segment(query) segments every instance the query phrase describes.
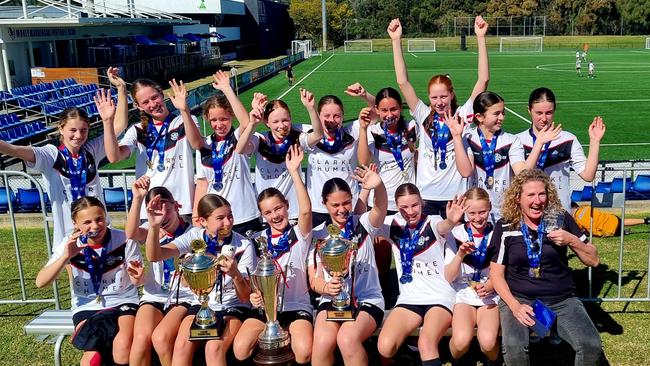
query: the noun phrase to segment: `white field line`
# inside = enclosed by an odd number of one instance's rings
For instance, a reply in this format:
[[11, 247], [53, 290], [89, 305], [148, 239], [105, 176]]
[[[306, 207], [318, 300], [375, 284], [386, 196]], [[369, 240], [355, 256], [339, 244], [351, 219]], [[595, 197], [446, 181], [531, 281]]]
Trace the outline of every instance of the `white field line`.
[[301, 79], [282, 94], [275, 99], [281, 99], [298, 85], [306, 79], [323, 65], [331, 59], [334, 55], [334, 53], [331, 55], [325, 60], [318, 65], [311, 71]]
[[416, 58], [419, 58], [419, 56], [418, 56], [413, 53], [409, 53], [410, 55]]
[[523, 116], [515, 112], [511, 109], [507, 107], [504, 108], [510, 113], [514, 115], [522, 120], [528, 124], [532, 124], [532, 122]]

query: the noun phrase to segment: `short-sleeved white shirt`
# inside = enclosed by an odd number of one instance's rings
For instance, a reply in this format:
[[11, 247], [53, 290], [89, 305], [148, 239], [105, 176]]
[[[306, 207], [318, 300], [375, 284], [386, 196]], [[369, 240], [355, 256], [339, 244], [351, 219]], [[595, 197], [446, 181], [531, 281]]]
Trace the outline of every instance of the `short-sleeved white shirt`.
[[[241, 302], [237, 296], [234, 283], [230, 276], [220, 271], [219, 275], [222, 276], [222, 292], [220, 296], [217, 292], [217, 285], [209, 295], [210, 299], [209, 304], [210, 308], [216, 311], [221, 311], [229, 307], [238, 306], [251, 307], [248, 302]], [[229, 244], [235, 248], [235, 253], [234, 257], [237, 261], [237, 267], [242, 276], [247, 277], [248, 271], [253, 272], [254, 270], [253, 264], [254, 258], [254, 249], [249, 240], [237, 233], [233, 231], [230, 239], [225, 239], [224, 244]], [[196, 239], [204, 239], [205, 229], [194, 227], [186, 233], [175, 239], [172, 243], [178, 249], [180, 257], [186, 254], [192, 252], [191, 246], [191, 242]], [[194, 304], [199, 304], [198, 299], [195, 297], [191, 303]], [[221, 248], [216, 249], [220, 252]], [[219, 252], [214, 255], [219, 255]]]
[[[400, 292], [396, 304], [419, 305], [442, 305], [451, 311], [455, 302], [455, 292], [444, 276], [444, 251], [447, 238], [439, 234], [436, 227], [437, 223], [443, 219], [438, 214], [426, 217], [420, 232], [420, 239], [415, 250], [412, 262], [412, 281], [404, 284], [400, 282], [399, 287]], [[406, 221], [399, 213], [387, 218], [380, 234], [390, 240], [398, 280], [402, 274], [402, 269], [400, 251], [400, 241], [405, 229]], [[409, 232], [413, 229], [408, 228]]]
[[[369, 211], [360, 216], [356, 215], [353, 217], [354, 229], [351, 240], [358, 248], [354, 263], [350, 263], [349, 272], [354, 264], [355, 278], [355, 282], [352, 296], [356, 297], [359, 303], [368, 303], [383, 309], [385, 305], [379, 280], [373, 241], [380, 229], [372, 226], [369, 220]], [[329, 236], [326, 228], [333, 222], [329, 218], [314, 229], [313, 236], [315, 240], [326, 240]], [[308, 262], [310, 266], [321, 263], [320, 256], [316, 254], [316, 248], [312, 247]], [[349, 275], [344, 278], [348, 289], [352, 289], [351, 282], [351, 276]], [[323, 295], [321, 298], [320, 304], [332, 301], [331, 297]], [[330, 281], [331, 277], [327, 271], [323, 270], [323, 277], [326, 282]]]
[[[264, 189], [272, 187], [278, 189], [285, 197], [289, 203], [289, 218], [297, 218], [299, 210], [297, 197], [292, 179], [285, 163], [286, 154], [281, 154], [275, 153], [273, 148], [267, 143], [268, 133], [261, 134], [257, 132], [251, 137], [250, 141], [254, 146], [256, 162], [255, 177], [255, 186], [257, 194], [261, 193]], [[294, 144], [298, 143], [304, 151], [308, 149], [307, 134], [301, 131], [301, 127], [294, 126], [289, 135], [290, 144]]]
[[[581, 174], [585, 169], [587, 159], [583, 149], [575, 135], [566, 131], [561, 131], [557, 138], [550, 143], [543, 169], [549, 176], [558, 191], [559, 197], [565, 210], [571, 213], [571, 201], [570, 168], [572, 168], [577, 174]], [[526, 159], [530, 154], [534, 145], [530, 129], [522, 132], [516, 135], [522, 143], [525, 153]]]
[[512, 165], [516, 163], [525, 161], [524, 150], [520, 141], [515, 135], [502, 131], [498, 135], [495, 151], [494, 185], [490, 189], [485, 186], [486, 175], [481, 142], [476, 128], [472, 128], [465, 135], [464, 139], [468, 147], [468, 153], [473, 155], [475, 169], [474, 173], [469, 180], [470, 187], [476, 186], [485, 189], [489, 194], [492, 207], [491, 213], [493, 222], [496, 222], [501, 216], [501, 208], [505, 191], [509, 186], [513, 177], [515, 176]]
[[[60, 149], [53, 145], [48, 145], [40, 147], [32, 147], [35, 157], [34, 164], [27, 162], [27, 166], [42, 173], [45, 185], [44, 189], [49, 195], [51, 203], [54, 228], [53, 243], [60, 243], [66, 235], [74, 230], [71, 215], [71, 206], [73, 199], [71, 190], [70, 175], [66, 159]], [[103, 137], [100, 136], [87, 141], [82, 147], [80, 153], [85, 159], [87, 182], [85, 189], [85, 195], [95, 197], [104, 203], [103, 193], [98, 172], [99, 164], [106, 156]], [[75, 163], [79, 160], [73, 156], [73, 160]], [[111, 222], [107, 213], [107, 223]]]
[[[294, 225], [289, 230], [288, 236], [289, 242], [289, 249], [281, 253], [275, 258], [282, 271], [285, 271], [283, 276], [287, 282], [284, 289], [280, 288], [278, 292], [284, 291], [284, 298], [282, 311], [297, 311], [302, 310], [310, 313], [313, 311], [308, 290], [307, 277], [307, 258], [309, 253], [312, 240], [312, 232], [303, 237], [298, 226]], [[255, 237], [263, 237], [268, 239], [268, 235], [266, 230], [257, 233]], [[277, 245], [281, 236], [270, 238], [272, 245]]]
[[[464, 193], [467, 188], [467, 178], [462, 177], [456, 166], [455, 151], [452, 134], [448, 136], [445, 162], [447, 166], [444, 170], [440, 168], [441, 158], [440, 153], [435, 154], [432, 139], [432, 131], [425, 129], [425, 124], [431, 113], [431, 108], [419, 99], [416, 109], [410, 112], [418, 125], [419, 135], [417, 174], [416, 184], [420, 190], [422, 198], [426, 200], [445, 201], [453, 199], [456, 195]], [[457, 109], [458, 114], [465, 125], [466, 130], [470, 128], [473, 117], [473, 111], [472, 100], [468, 100], [465, 104]], [[439, 128], [445, 123], [439, 123]]]
[[[412, 120], [406, 124], [406, 131], [402, 131], [401, 151], [403, 162], [403, 172], [400, 168], [388, 144], [383, 130], [380, 124], [374, 124], [368, 127], [368, 143], [369, 149], [374, 161], [377, 165], [377, 170], [386, 188], [388, 196], [388, 210], [397, 211], [397, 206], [394, 197], [395, 191], [401, 184], [408, 183], [415, 183], [415, 146], [417, 139], [417, 130], [415, 122]], [[374, 189], [368, 199], [371, 206], [374, 199]], [[406, 172], [406, 177], [402, 174]]]
[[[157, 171], [159, 157], [156, 149], [154, 148], [152, 157], [153, 163], [152, 169], [147, 166], [148, 157], [146, 152], [147, 130], [142, 128], [140, 124], [130, 126], [118, 145], [128, 147], [133, 154], [135, 150], [135, 162], [136, 178], [145, 175], [150, 177], [150, 188], [161, 186], [166, 187], [172, 194], [176, 201], [183, 205], [179, 210], [181, 215], [191, 214], [193, 206], [194, 184], [194, 151], [186, 137], [186, 131], [181, 116], [176, 116], [170, 123], [166, 132], [160, 138], [165, 139], [164, 172]], [[140, 215], [141, 219], [146, 219], [146, 208], [143, 204]], [[198, 121], [192, 116], [193, 121], [198, 127]], [[163, 125], [155, 127], [159, 132]]]
[[[235, 152], [235, 148], [240, 135], [240, 129], [238, 128], [230, 133], [234, 134], [231, 145], [226, 149], [223, 165], [223, 188], [219, 190], [214, 189], [215, 176], [212, 164], [212, 151], [211, 147], [214, 138], [214, 134], [205, 138], [205, 142], [208, 147], [202, 147], [196, 155], [196, 159], [197, 179], [206, 179], [208, 186], [207, 194], [217, 194], [223, 197], [231, 204], [235, 225], [243, 223], [259, 217], [259, 213], [256, 203], [256, 194], [251, 179], [249, 163], [250, 155], [243, 155]], [[217, 142], [217, 153], [229, 137], [225, 139]]]
[[325, 182], [333, 178], [340, 178], [346, 181], [353, 191], [353, 201], [355, 201], [358, 194], [356, 182], [352, 177], [355, 169], [358, 164], [357, 155], [357, 145], [359, 134], [359, 123], [358, 120], [342, 128], [342, 143], [338, 151], [332, 153], [326, 152], [322, 140], [312, 147], [307, 147], [308, 159], [306, 178], [306, 185], [312, 205], [312, 212], [327, 213], [327, 210], [322, 201], [322, 189]]
[[[90, 275], [83, 250], [78, 254], [70, 259], [70, 266], [72, 274], [71, 286], [72, 290], [72, 297], [71, 301], [73, 314], [83, 311], [92, 311], [101, 310], [105, 308], [118, 307], [124, 303], [138, 304], [138, 291], [129, 278], [127, 268], [130, 261], [143, 261], [137, 243], [127, 238], [123, 231], [109, 228], [105, 235], [110, 235], [110, 242], [101, 248], [95, 249], [95, 258], [100, 255], [106, 250], [105, 267], [101, 280], [100, 293], [102, 299], [101, 303], [96, 303], [96, 295]], [[66, 236], [54, 249], [53, 254], [46, 265], [50, 265], [63, 256], [69, 236]], [[82, 246], [81, 240], [77, 239], [77, 245]]]
[[[472, 281], [474, 275], [477, 270], [469, 260], [470, 255], [466, 255], [461, 265], [460, 272], [452, 283], [452, 287], [456, 290], [456, 302], [475, 306], [479, 306], [493, 304], [497, 304], [499, 298], [497, 294], [493, 292], [485, 298], [481, 298], [477, 295], [476, 291], [469, 286], [469, 281]], [[464, 243], [469, 241], [469, 237], [464, 225], [458, 225], [452, 231], [453, 239], [446, 242], [445, 257], [445, 265], [448, 265], [455, 258], [459, 246]], [[480, 270], [481, 283], [487, 281], [489, 274], [490, 259], [486, 256], [483, 263], [483, 267]], [[476, 233], [472, 239], [476, 248], [478, 249], [484, 237], [481, 235], [477, 237]], [[486, 249], [491, 239], [492, 231], [487, 236]]]

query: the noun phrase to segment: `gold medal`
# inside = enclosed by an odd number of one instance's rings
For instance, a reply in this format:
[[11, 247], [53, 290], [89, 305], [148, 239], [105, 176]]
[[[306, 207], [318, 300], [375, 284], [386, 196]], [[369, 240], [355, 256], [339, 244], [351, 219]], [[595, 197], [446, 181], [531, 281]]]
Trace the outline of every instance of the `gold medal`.
[[487, 185], [485, 185], [489, 188], [491, 188], [494, 184], [494, 178], [493, 176], [489, 176], [488, 178], [487, 176]]
[[534, 277], [536, 278], [540, 278], [541, 276], [541, 269], [540, 267], [537, 267], [533, 268]]
[[338, 226], [334, 224], [331, 224], [327, 226], [327, 231], [330, 237], [338, 237], [340, 234], [341, 230]]
[[95, 300], [97, 304], [101, 304], [103, 300], [103, 297], [101, 295], [97, 295]]
[[148, 168], [149, 169], [153, 169], [153, 162], [151, 160], [147, 160], [146, 163], [146, 164]]
[[401, 173], [404, 180], [408, 180], [408, 173], [406, 171], [402, 171], [402, 173]]
[[468, 280], [469, 285], [472, 289], [476, 291], [476, 289], [478, 285], [481, 282], [475, 281], [470, 280], [469, 282]]

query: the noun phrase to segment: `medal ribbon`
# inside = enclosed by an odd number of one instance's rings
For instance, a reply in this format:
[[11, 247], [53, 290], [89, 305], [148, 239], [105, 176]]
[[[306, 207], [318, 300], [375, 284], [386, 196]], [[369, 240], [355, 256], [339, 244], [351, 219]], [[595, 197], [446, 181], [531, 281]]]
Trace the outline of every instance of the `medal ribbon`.
[[267, 247], [268, 251], [271, 255], [274, 260], [281, 254], [285, 252], [289, 249], [290, 245], [288, 236], [292, 226], [288, 225], [279, 239], [276, 245], [272, 245], [272, 238], [270, 226], [266, 231], [267, 239], [268, 237], [267, 243]]
[[155, 127], [152, 119], [148, 122], [147, 129], [146, 152], [149, 161], [153, 163], [153, 151], [155, 146], [159, 158], [158, 165], [164, 165], [165, 146], [166, 140], [166, 133], [169, 126], [174, 116], [170, 113], [165, 119], [159, 132]]
[[[107, 246], [111, 239], [111, 233], [109, 229], [105, 235], [102, 245], [102, 253], [97, 255], [97, 252], [89, 246], [84, 246], [83, 251], [84, 256], [95, 294], [99, 297], [101, 293], [101, 282], [105, 267], [108, 250]], [[87, 244], [88, 238], [87, 234], [79, 237], [79, 241], [83, 244]]]
[[484, 168], [486, 173], [486, 183], [489, 178], [494, 176], [494, 171], [496, 163], [495, 160], [495, 151], [497, 144], [498, 135], [500, 134], [500, 130], [496, 132], [493, 136], [489, 146], [488, 145], [481, 129], [477, 128], [478, 133], [482, 148], [482, 152], [484, 164]]
[[[546, 143], [545, 143], [540, 154], [536, 163], [536, 167], [541, 170], [543, 170], [547, 156], [549, 151], [549, 147], [551, 142], [550, 141]], [[528, 133], [532, 136], [533, 145], [535, 144], [537, 137], [534, 133], [532, 128], [530, 128]]]
[[[530, 268], [540, 268], [542, 251], [545, 231], [545, 225], [542, 219], [537, 229], [538, 234], [537, 239], [534, 243], [530, 236], [529, 228], [522, 220], [521, 225], [521, 230], [522, 234], [526, 247], [527, 255], [529, 263]], [[533, 244], [538, 243], [538, 248], [536, 251]]]
[[386, 139], [386, 144], [389, 148], [401, 172], [404, 172], [404, 163], [402, 155], [402, 134], [398, 126], [398, 131], [394, 134], [389, 132], [387, 127], [388, 123], [386, 122], [381, 125]]
[[345, 225], [344, 229], [341, 234], [342, 237], [347, 240], [351, 240], [352, 237], [354, 232], [354, 219], [352, 214], [350, 214], [347, 219]]
[[448, 126], [441, 121], [438, 113], [434, 112], [432, 116], [430, 116], [430, 135], [435, 156], [437, 157], [439, 153], [441, 163], [446, 161], [447, 148], [447, 144], [449, 139], [450, 133]]
[[402, 237], [399, 241], [400, 256], [402, 269], [402, 274], [400, 278], [400, 283], [405, 284], [412, 281], [412, 263], [415, 250], [419, 240], [422, 227], [426, 221], [426, 217], [423, 216], [413, 232], [410, 234], [406, 223], [402, 236]]
[[232, 241], [232, 236], [233, 238], [232, 232], [228, 237], [221, 239], [221, 246], [219, 243], [219, 239], [218, 234], [213, 237], [210, 237], [205, 229], [203, 233], [203, 238], [207, 245], [206, 252], [214, 255], [218, 255], [223, 245], [228, 244]]
[[332, 142], [324, 135], [321, 141], [323, 146], [323, 150], [327, 153], [332, 154], [339, 152], [342, 146], [343, 142], [343, 132], [342, 127], [336, 130], [334, 137], [334, 141]]
[[[174, 258], [173, 257], [163, 260], [163, 279], [162, 288], [166, 290], [169, 286], [171, 274], [175, 269], [174, 262]], [[172, 237], [165, 238], [164, 243], [161, 241], [161, 245], [165, 244], [182, 235], [186, 230], [189, 224], [181, 220], [174, 233]]]
[[[492, 230], [492, 226], [488, 223], [488, 224], [484, 230], [482, 239], [477, 250], [469, 254], [470, 256], [471, 265], [475, 268], [473, 275], [472, 280], [476, 282], [480, 282], [481, 277], [481, 273], [486, 257], [487, 248], [488, 244], [488, 239], [489, 235]], [[473, 234], [470, 223], [465, 226], [468, 236], [470, 241], [473, 241]]]
[[80, 150], [76, 163], [72, 156], [72, 153], [62, 144], [59, 149], [65, 158], [70, 177], [69, 177], [71, 188], [71, 194], [73, 201], [85, 196], [85, 188], [87, 184], [87, 176], [86, 161], [83, 150]]
[[290, 146], [290, 140], [288, 135], [280, 144], [277, 144], [275, 139], [270, 131], [268, 132], [267, 133], [267, 141], [268, 145], [272, 150], [275, 154], [281, 155], [285, 155], [287, 152]]
[[217, 152], [217, 147], [218, 143], [216, 139], [216, 133], [211, 136], [212, 163], [212, 167], [214, 172], [214, 181], [215, 185], [223, 183], [223, 165], [225, 158], [225, 154], [229, 147], [232, 145], [234, 137], [234, 133], [232, 129], [225, 138], [221, 146]]

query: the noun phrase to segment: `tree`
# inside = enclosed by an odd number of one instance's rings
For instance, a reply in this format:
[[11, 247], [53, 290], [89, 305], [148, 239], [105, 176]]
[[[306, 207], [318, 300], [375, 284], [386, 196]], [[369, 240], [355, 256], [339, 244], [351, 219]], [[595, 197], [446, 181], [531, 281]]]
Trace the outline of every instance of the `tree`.
[[[311, 39], [317, 44], [321, 44], [322, 26], [321, 0], [292, 0], [289, 9], [289, 13], [294, 22], [296, 29], [296, 37], [300, 39]], [[343, 39], [345, 30], [345, 19], [352, 19], [354, 14], [348, 1], [343, 1], [327, 0], [326, 3], [328, 34], [328, 38], [336, 42]]]

